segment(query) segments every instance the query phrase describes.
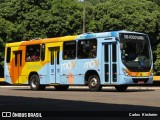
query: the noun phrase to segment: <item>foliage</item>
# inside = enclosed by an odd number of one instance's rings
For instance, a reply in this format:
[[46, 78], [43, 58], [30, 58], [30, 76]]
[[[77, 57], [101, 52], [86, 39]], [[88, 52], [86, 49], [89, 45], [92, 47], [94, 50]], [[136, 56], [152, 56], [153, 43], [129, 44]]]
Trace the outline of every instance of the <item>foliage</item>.
[[149, 0], [153, 2], [154, 2], [160, 6], [160, 0]]

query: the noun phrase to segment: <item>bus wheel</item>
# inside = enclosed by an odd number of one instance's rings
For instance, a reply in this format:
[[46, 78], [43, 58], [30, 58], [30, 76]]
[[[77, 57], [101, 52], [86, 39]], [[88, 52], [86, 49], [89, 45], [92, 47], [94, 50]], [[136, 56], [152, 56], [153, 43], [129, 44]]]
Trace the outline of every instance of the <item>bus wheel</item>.
[[41, 90], [45, 89], [45, 85], [40, 85], [40, 81], [39, 77], [35, 74], [31, 76], [30, 79], [30, 83], [29, 81], [30, 85], [30, 88], [33, 90]]
[[92, 75], [88, 78], [88, 82], [89, 90], [92, 91], [96, 91], [94, 92], [101, 91], [102, 87], [100, 84], [100, 80], [98, 76], [96, 75]]
[[118, 92], [122, 92], [126, 91], [128, 86], [126, 85], [119, 85], [115, 86], [115, 87]]
[[57, 91], [64, 91], [68, 89], [69, 87], [69, 85], [57, 85], [59, 86], [54, 86]]

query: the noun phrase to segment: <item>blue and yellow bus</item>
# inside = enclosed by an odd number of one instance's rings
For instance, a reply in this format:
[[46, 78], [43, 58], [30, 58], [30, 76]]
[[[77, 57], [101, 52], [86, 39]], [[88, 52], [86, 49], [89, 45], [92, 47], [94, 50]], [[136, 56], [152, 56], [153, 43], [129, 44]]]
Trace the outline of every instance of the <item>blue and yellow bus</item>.
[[7, 43], [5, 49], [5, 59], [4, 64], [5, 72], [4, 78], [6, 83], [13, 84], [18, 84], [22, 85], [29, 84], [32, 90], [37, 90], [44, 89], [47, 85], [54, 85], [56, 90], [67, 90], [69, 86], [78, 85], [87, 85], [90, 91], [100, 91], [104, 85], [115, 86], [117, 91], [125, 91], [129, 85], [148, 84], [152, 84], [153, 80], [153, 60], [151, 47], [150, 43], [149, 38], [146, 34], [142, 33], [126, 31], [110, 31], [112, 32], [90, 33], [81, 34], [81, 35], [52, 38], [39, 39], [12, 43]]

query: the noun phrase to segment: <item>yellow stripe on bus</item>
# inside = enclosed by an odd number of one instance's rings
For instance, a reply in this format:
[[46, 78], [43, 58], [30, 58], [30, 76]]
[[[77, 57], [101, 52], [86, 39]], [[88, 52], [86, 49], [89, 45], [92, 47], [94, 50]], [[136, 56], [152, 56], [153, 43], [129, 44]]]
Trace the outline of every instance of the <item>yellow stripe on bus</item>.
[[153, 81], [160, 81], [160, 76], [153, 76]]
[[0, 78], [0, 82], [4, 82], [4, 78]]

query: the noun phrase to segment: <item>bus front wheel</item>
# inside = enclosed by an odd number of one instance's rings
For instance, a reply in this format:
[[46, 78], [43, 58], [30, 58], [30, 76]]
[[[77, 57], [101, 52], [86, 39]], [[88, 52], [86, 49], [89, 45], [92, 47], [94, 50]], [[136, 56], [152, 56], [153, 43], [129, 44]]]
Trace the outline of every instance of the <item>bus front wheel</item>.
[[115, 86], [115, 87], [118, 92], [125, 92], [126, 91], [128, 86], [126, 85], [119, 85]]
[[30, 79], [29, 84], [30, 82], [30, 88], [33, 90], [41, 90], [45, 89], [45, 85], [40, 85], [40, 80], [38, 76], [38, 75], [35, 74], [31, 76]]
[[102, 87], [100, 83], [100, 79], [99, 78], [97, 75], [91, 75], [88, 79], [88, 86], [90, 91], [96, 91], [94, 92], [101, 91]]

